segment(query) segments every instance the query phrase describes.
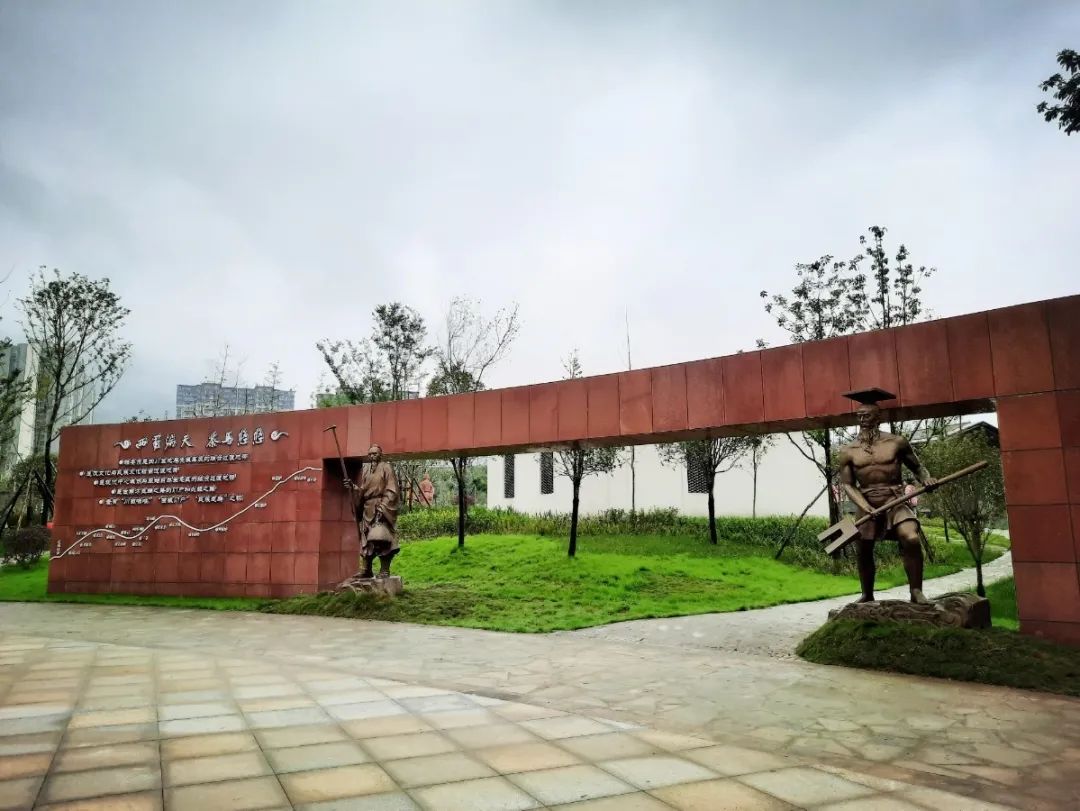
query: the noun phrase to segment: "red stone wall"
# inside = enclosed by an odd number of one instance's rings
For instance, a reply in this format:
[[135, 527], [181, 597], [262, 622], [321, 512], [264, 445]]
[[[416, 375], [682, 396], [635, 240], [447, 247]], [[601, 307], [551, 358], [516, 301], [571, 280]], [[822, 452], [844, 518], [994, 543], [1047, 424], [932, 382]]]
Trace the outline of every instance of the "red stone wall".
[[1080, 644], [1080, 297], [1071, 297], [852, 336], [623, 373], [439, 398], [247, 417], [68, 428], [62, 434], [55, 536], [65, 549], [87, 531], [115, 524], [118, 530], [145, 525], [147, 516], [175, 514], [192, 527], [207, 527], [238, 511], [238, 505], [185, 503], [178, 510], [101, 504], [105, 490], [79, 471], [115, 468], [120, 457], [137, 455], [114, 446], [117, 441], [162, 433], [191, 434], [195, 453], [204, 453], [210, 431], [281, 430], [289, 435], [253, 448], [248, 462], [202, 467], [238, 473], [228, 490], [245, 494], [245, 505], [274, 486], [275, 479], [306, 467], [320, 467], [314, 482], [292, 481], [230, 524], [227, 532], [193, 534], [187, 528], [149, 529], [142, 546], [118, 545], [116, 539], [91, 535], [49, 566], [52, 591], [281, 596], [328, 586], [355, 571], [358, 550], [327, 425], [336, 422], [346, 456], [360, 457], [374, 440], [390, 455], [449, 456], [455, 451], [478, 455], [519, 451], [573, 441], [607, 444], [642, 443], [747, 431], [785, 431], [850, 423], [854, 405], [841, 394], [849, 389], [879, 386], [898, 394], [889, 405], [896, 419], [984, 410], [997, 400], [1022, 629]]

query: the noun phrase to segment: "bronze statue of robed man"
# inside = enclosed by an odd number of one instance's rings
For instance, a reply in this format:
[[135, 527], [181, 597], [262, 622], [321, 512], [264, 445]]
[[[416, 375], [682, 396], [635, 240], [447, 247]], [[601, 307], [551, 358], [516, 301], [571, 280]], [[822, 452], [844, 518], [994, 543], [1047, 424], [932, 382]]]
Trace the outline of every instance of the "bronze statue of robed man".
[[376, 556], [380, 561], [379, 579], [389, 577], [391, 560], [400, 551], [396, 528], [400, 494], [398, 480], [392, 466], [382, 458], [382, 448], [376, 444], [371, 446], [368, 452], [368, 464], [363, 466], [358, 482], [346, 479], [346, 486], [354, 492], [354, 508], [357, 512], [361, 556], [363, 560], [363, 567], [360, 577], [373, 578], [373, 561]]

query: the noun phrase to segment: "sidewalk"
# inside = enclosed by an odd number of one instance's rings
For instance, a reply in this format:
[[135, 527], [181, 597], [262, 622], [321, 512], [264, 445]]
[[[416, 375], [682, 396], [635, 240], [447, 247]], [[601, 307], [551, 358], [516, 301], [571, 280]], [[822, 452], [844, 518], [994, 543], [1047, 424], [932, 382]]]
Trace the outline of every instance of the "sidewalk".
[[[1080, 700], [987, 686], [846, 669], [700, 648], [681, 649], [560, 634], [528, 635], [317, 617], [114, 606], [12, 603], [0, 605], [0, 628], [18, 630], [0, 636], [2, 689], [26, 691], [17, 703], [50, 703], [49, 695], [95, 683], [95, 698], [152, 695], [157, 703], [155, 729], [164, 750], [165, 733], [187, 728], [161, 713], [161, 695], [178, 691], [177, 703], [215, 705], [214, 691], [230, 690], [238, 711], [207, 705], [196, 712], [243, 716], [238, 732], [256, 731], [264, 712], [298, 731], [315, 720], [304, 708], [333, 716], [334, 700], [323, 700], [319, 693], [400, 687], [397, 704], [413, 689], [460, 693], [479, 705], [491, 700], [520, 704], [611, 725], [612, 732], [642, 738], [642, 730], [620, 729], [624, 725], [679, 735], [645, 742], [671, 753], [693, 737], [693, 748], [719, 747], [716, 766], [692, 761], [726, 779], [725, 768], [750, 769], [764, 778], [735, 775], [739, 783], [769, 795], [770, 809], [787, 796], [796, 807], [820, 808], [847, 801], [847, 808], [1080, 808]], [[48, 713], [1, 710], [0, 745], [16, 736], [41, 734], [39, 745], [72, 739], [70, 706]], [[844, 799], [812, 788], [822, 771], [881, 793]], [[625, 783], [629, 780], [602, 765], [605, 761], [636, 757], [603, 749], [581, 762]], [[724, 808], [704, 800], [667, 802], [651, 790], [642, 807]], [[65, 667], [45, 659], [18, 661], [28, 644], [70, 657]], [[142, 724], [133, 718], [105, 717], [108, 725]], [[328, 684], [353, 678], [368, 681], [368, 687]], [[177, 686], [179, 662], [194, 683]], [[76, 712], [104, 712], [80, 699]], [[307, 746], [285, 733], [282, 747]], [[370, 763], [385, 760], [359, 743]], [[364, 808], [350, 802], [316, 808]], [[102, 724], [102, 716], [92, 716], [78, 725]], [[783, 764], [757, 758], [762, 754], [783, 759]], [[422, 808], [418, 796], [395, 784]], [[634, 808], [609, 801], [608, 808]], [[474, 807], [432, 804], [432, 808]]]

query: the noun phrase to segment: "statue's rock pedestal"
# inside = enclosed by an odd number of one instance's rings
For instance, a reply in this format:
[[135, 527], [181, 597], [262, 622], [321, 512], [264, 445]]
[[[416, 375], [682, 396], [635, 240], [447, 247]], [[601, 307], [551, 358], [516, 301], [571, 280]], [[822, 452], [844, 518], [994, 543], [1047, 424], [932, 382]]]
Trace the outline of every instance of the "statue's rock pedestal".
[[403, 582], [401, 576], [377, 577], [363, 577], [358, 574], [343, 581], [337, 587], [336, 591], [350, 591], [357, 593], [379, 594], [389, 597], [395, 597], [403, 592]]
[[852, 603], [829, 612], [829, 619], [846, 619], [882, 622], [907, 622], [934, 626], [978, 629], [991, 627], [989, 599], [969, 593], [950, 593], [931, 600], [929, 604], [919, 604], [898, 600], [885, 600], [862, 603]]

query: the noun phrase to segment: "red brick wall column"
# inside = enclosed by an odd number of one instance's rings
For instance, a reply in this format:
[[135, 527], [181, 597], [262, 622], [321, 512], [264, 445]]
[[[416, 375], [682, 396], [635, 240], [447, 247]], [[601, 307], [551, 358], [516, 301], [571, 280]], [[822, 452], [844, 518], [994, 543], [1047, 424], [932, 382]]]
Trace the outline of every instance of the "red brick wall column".
[[[1074, 426], [1080, 426], [1080, 391], [1010, 396], [998, 399], [998, 409], [1004, 473], [1021, 630], [1060, 641], [1080, 644], [1080, 522], [1080, 444]], [[1073, 458], [1071, 482], [1066, 464], [1067, 455]]]

